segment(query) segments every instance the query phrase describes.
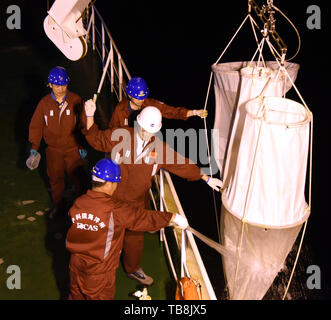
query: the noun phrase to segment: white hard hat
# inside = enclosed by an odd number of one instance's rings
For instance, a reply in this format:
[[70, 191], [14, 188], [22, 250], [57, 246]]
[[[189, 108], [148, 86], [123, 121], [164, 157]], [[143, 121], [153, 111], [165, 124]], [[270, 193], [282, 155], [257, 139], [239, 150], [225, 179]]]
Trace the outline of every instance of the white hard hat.
[[155, 133], [159, 131], [161, 129], [162, 125], [162, 115], [158, 108], [152, 106], [148, 106], [142, 109], [142, 110], [137, 117], [137, 121], [140, 126], [145, 130], [150, 133]]

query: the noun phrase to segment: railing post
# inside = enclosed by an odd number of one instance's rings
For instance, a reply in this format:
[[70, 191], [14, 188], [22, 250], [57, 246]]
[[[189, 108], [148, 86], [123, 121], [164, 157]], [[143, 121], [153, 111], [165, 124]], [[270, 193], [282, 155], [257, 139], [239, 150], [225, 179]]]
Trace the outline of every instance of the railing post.
[[122, 98], [122, 94], [123, 78], [122, 61], [121, 56], [122, 55], [118, 54], [118, 60], [119, 76], [119, 99], [121, 102]]
[[111, 91], [113, 94], [114, 88], [114, 51], [113, 46], [111, 40], [110, 41], [110, 46], [111, 62], [111, 71], [110, 69], [111, 77]]
[[95, 49], [95, 13], [93, 5], [92, 7], [92, 47], [94, 51]]
[[104, 64], [105, 56], [105, 33], [104, 26], [102, 23], [101, 28], [102, 26], [101, 32], [102, 30], [102, 60]]
[[[98, 11], [94, 6], [91, 6], [91, 10], [90, 19], [88, 30], [89, 34], [86, 36], [92, 38], [92, 48], [97, 51], [100, 55], [100, 60], [102, 60], [103, 67], [104, 65], [107, 54], [107, 47], [105, 44], [109, 37], [111, 56], [111, 69], [109, 74], [108, 72], [109, 79], [111, 83], [111, 93], [115, 92], [117, 96], [117, 99], [121, 100], [125, 94], [124, 86], [126, 79], [130, 80], [131, 76], [124, 62], [121, 57], [119, 52], [112, 38], [108, 29]], [[98, 25], [95, 24], [99, 21], [101, 22], [101, 30], [99, 30]], [[100, 42], [95, 38], [100, 34]]]
[[[160, 173], [160, 211], [164, 211], [164, 206], [163, 202], [164, 198], [164, 188], [163, 175], [163, 171], [161, 168]], [[163, 227], [160, 233], [160, 241], [162, 242], [164, 241], [163, 236], [164, 229]]]

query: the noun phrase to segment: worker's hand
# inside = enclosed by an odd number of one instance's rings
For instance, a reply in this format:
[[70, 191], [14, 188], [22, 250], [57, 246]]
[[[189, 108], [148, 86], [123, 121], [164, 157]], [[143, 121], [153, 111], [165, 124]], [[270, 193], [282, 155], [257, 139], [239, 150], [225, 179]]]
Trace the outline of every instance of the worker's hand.
[[81, 157], [81, 159], [84, 159], [87, 155], [87, 150], [85, 149], [79, 149], [79, 153]]
[[84, 106], [86, 115], [88, 117], [93, 117], [96, 110], [96, 106], [95, 102], [91, 99], [90, 99], [86, 101]]
[[201, 110], [193, 110], [193, 115], [198, 116], [201, 118], [206, 118], [208, 115], [208, 111], [203, 109], [199, 109]]
[[179, 214], [175, 214], [175, 218], [171, 221], [174, 223], [181, 229], [185, 230], [189, 225], [187, 220], [186, 217], [183, 216]]
[[34, 157], [36, 157], [38, 153], [36, 150], [32, 149], [30, 149], [30, 155]]
[[39, 165], [40, 160], [41, 156], [40, 155], [36, 150], [32, 149], [30, 149], [30, 155], [27, 159], [26, 162], [26, 166], [31, 170], [32, 170], [36, 169]]
[[208, 180], [206, 182], [209, 186], [218, 192], [220, 191], [220, 187], [221, 189], [223, 185], [223, 183], [220, 179], [209, 177], [208, 176]]

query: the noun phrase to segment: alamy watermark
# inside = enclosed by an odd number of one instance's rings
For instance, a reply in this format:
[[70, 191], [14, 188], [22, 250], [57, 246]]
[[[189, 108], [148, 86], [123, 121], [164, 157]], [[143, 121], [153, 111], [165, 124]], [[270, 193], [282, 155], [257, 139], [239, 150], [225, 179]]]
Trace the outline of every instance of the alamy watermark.
[[11, 5], [7, 7], [6, 12], [8, 16], [7, 15], [6, 23], [6, 27], [10, 30], [14, 30], [21, 29], [21, 10], [19, 6], [17, 5]]
[[[307, 288], [311, 290], [316, 289], [321, 289], [321, 271], [319, 266], [317, 265], [309, 265], [306, 270], [306, 272], [309, 276], [307, 278], [306, 282]], [[7, 268], [6, 273], [11, 275], [7, 278], [6, 285], [9, 290], [17, 289], [16, 290], [22, 289], [21, 288], [21, 270], [19, 266], [17, 265], [9, 265]]]
[[[192, 128], [185, 131], [182, 129], [166, 129], [164, 134], [160, 131], [155, 134], [155, 139], [149, 143], [142, 153], [135, 154], [132, 160], [132, 158], [135, 147], [131, 145], [132, 139], [130, 131], [124, 128], [116, 128], [111, 133], [109, 137], [108, 134], [106, 143], [111, 151], [111, 158], [119, 164], [131, 164], [131, 160], [136, 164], [146, 163], [149, 164], [165, 164], [169, 165], [190, 163], [198, 164], [205, 175], [210, 173], [214, 175], [218, 172], [218, 167], [215, 160], [219, 158], [218, 146], [219, 136], [219, 129], [211, 129], [211, 147], [209, 151], [206, 140], [206, 131], [202, 129], [197, 130]], [[135, 127], [134, 136], [138, 135], [137, 127]], [[138, 143], [136, 139], [134, 143]]]
[[11, 290], [15, 289], [17, 290], [21, 289], [21, 270], [19, 266], [15, 265], [9, 265], [7, 268], [6, 273], [11, 275], [7, 278], [6, 284], [8, 289]]
[[307, 28], [311, 30], [317, 30], [321, 29], [321, 10], [319, 6], [317, 5], [311, 5], [307, 7], [306, 13], [309, 14], [309, 15], [306, 22]]
[[[21, 10], [19, 6], [14, 4], [13, 5], [9, 5], [6, 10], [7, 15], [9, 15], [6, 20], [6, 27], [10, 30], [14, 30], [21, 29]], [[309, 30], [317, 30], [321, 29], [321, 11], [320, 6], [312, 4], [314, 5], [309, 5], [306, 10], [308, 17], [306, 21], [306, 25]]]
[[321, 271], [319, 266], [317, 265], [309, 265], [306, 271], [307, 274], [310, 274], [307, 279], [306, 284], [308, 289], [312, 290], [313, 289], [321, 289]]

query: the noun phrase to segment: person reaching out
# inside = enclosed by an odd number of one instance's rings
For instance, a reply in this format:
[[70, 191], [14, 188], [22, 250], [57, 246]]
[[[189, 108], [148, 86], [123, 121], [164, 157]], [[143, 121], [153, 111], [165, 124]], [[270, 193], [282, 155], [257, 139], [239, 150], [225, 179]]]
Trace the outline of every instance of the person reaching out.
[[134, 231], [155, 231], [167, 226], [172, 223], [182, 229], [187, 228], [188, 223], [185, 217], [175, 213], [147, 210], [140, 208], [136, 208], [129, 204], [115, 199], [113, 194], [121, 183], [121, 167], [107, 157], [98, 161], [92, 169], [92, 189], [77, 199], [69, 212], [72, 224], [68, 231], [66, 239], [66, 248], [71, 254], [69, 266], [70, 274], [70, 287], [69, 300], [107, 300], [114, 299], [115, 289], [116, 271], [118, 267], [126, 229]]
[[174, 107], [166, 104], [155, 99], [149, 98], [149, 89], [145, 80], [140, 77], [133, 77], [128, 83], [126, 87], [127, 98], [122, 99], [115, 108], [109, 123], [109, 128], [116, 127], [127, 127], [125, 126], [133, 127], [133, 124], [138, 113], [147, 106], [153, 106], [159, 109], [164, 118], [172, 119], [187, 120], [189, 117], [196, 116], [203, 118], [207, 117], [208, 113], [207, 110], [202, 109], [198, 110], [192, 110], [182, 107]]

